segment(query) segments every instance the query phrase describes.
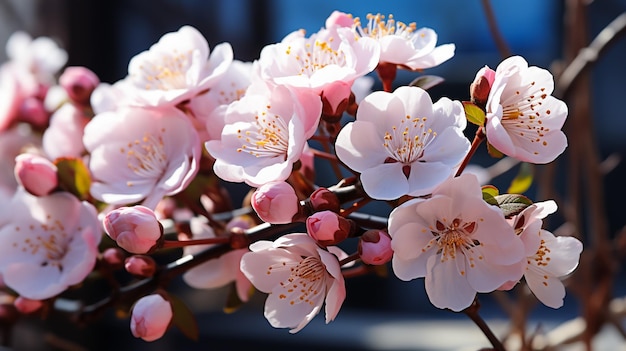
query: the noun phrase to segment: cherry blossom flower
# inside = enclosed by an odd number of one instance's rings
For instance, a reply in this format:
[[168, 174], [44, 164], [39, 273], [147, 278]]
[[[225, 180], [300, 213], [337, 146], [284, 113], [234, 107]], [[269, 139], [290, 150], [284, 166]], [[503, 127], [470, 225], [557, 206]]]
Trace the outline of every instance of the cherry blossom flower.
[[132, 100], [141, 105], [155, 106], [174, 105], [194, 96], [214, 85], [226, 71], [233, 59], [232, 47], [228, 42], [217, 45], [211, 53], [207, 41], [198, 30], [190, 26], [183, 26], [178, 31], [165, 34], [148, 50], [137, 55], [130, 60], [128, 68], [128, 77], [130, 82], [134, 87]]
[[299, 233], [285, 235], [273, 242], [267, 241], [258, 241], [249, 246], [252, 252], [244, 254], [241, 261], [241, 269], [257, 289], [269, 294], [265, 303], [265, 317], [274, 328], [291, 328], [290, 333], [296, 333], [308, 324], [320, 311], [325, 301], [326, 324], [332, 321], [337, 315], [346, 295], [344, 280], [338, 260], [348, 255], [336, 247], [328, 247], [329, 251], [320, 248], [312, 238], [306, 234]]
[[132, 311], [130, 328], [133, 336], [137, 337], [149, 342], [159, 339], [164, 335], [168, 328], [173, 317], [172, 305], [159, 294], [154, 294], [145, 296], [138, 300], [133, 307]]
[[409, 70], [417, 70], [430, 68], [441, 64], [454, 56], [455, 44], [447, 44], [436, 46], [438, 37], [435, 31], [429, 28], [422, 28], [418, 29], [415, 23], [406, 24], [395, 20], [391, 14], [386, 21], [382, 14], [368, 14], [366, 18], [368, 22], [364, 28], [359, 18], [355, 18], [354, 23], [355, 31], [362, 37], [374, 38], [381, 46], [380, 63], [390, 63]]
[[321, 102], [318, 96], [306, 92], [294, 93], [284, 87], [264, 85], [258, 86], [252, 85], [245, 96], [229, 105], [225, 118], [226, 124], [222, 131], [221, 140], [210, 140], [205, 143], [206, 150], [216, 159], [214, 166], [215, 174], [226, 181], [237, 182], [244, 182], [253, 187], [258, 187], [268, 182], [286, 180], [291, 173], [294, 163], [298, 161], [307, 146], [307, 140], [316, 132], [321, 112]]
[[580, 254], [583, 248], [582, 244], [577, 238], [564, 236], [556, 236], [546, 230], [542, 229], [542, 219], [556, 211], [557, 205], [553, 200], [532, 204], [515, 217], [513, 226], [525, 245], [526, 253], [524, 277], [530, 289], [539, 300], [547, 306], [554, 308], [562, 307], [565, 294], [565, 287], [559, 278], [568, 275], [578, 266]]
[[348, 98], [350, 94], [350, 88], [354, 80], [367, 74], [375, 69], [379, 59], [380, 49], [375, 40], [368, 38], [356, 39], [350, 28], [339, 27], [331, 29], [323, 29], [306, 39], [304, 31], [296, 31], [289, 34], [279, 43], [269, 45], [263, 48], [258, 61], [260, 66], [260, 75], [264, 79], [280, 85], [286, 85], [295, 89], [308, 90], [318, 95], [332, 98], [331, 107], [334, 111], [340, 102]]
[[561, 129], [566, 119], [568, 112], [566, 104], [562, 101], [552, 96], [554, 85], [553, 78], [549, 71], [535, 66], [529, 67], [527, 62], [521, 57], [514, 56], [506, 59], [500, 63], [496, 69], [495, 76], [487, 102], [486, 124], [485, 129], [488, 142], [501, 152], [507, 155], [526, 162], [544, 164], [552, 161], [566, 149], [567, 139]]
[[444, 98], [433, 104], [427, 92], [418, 87], [400, 87], [394, 93], [375, 92], [366, 97], [359, 106], [355, 122], [348, 123], [340, 132], [336, 141], [336, 153], [340, 160], [360, 175], [364, 190], [371, 197], [376, 199], [391, 200], [404, 195], [419, 196], [427, 194], [452, 175], [471, 146], [462, 131], [467, 127], [462, 103]]
[[64, 66], [67, 61], [68, 56], [66, 51], [58, 46], [56, 42], [50, 38], [44, 36], [33, 39], [29, 34], [21, 31], [17, 31], [11, 35], [6, 45], [6, 51], [11, 63], [19, 66], [32, 75], [35, 81], [49, 86], [55, 82], [54, 75]]
[[65, 103], [51, 115], [49, 127], [43, 132], [42, 145], [45, 152], [52, 160], [61, 157], [81, 157], [85, 151], [83, 140], [84, 128], [90, 120], [81, 110], [71, 103]]
[[94, 197], [109, 204], [124, 205], [142, 201], [142, 205], [153, 209], [164, 195], [173, 195], [184, 189], [197, 173], [197, 164], [200, 157], [201, 147], [197, 133], [186, 116], [173, 106], [158, 109], [149, 109], [126, 107], [114, 112], [104, 112], [95, 116], [85, 127], [83, 141], [90, 154], [89, 166], [94, 178], [90, 191]]
[[[210, 260], [199, 265], [187, 271], [183, 276], [184, 281], [192, 287], [200, 289], [213, 289], [221, 287], [235, 281], [235, 286], [239, 299], [244, 302], [249, 300], [250, 292], [252, 285], [248, 279], [240, 269], [240, 264], [242, 256], [250, 251], [246, 248], [232, 250], [215, 259]], [[195, 217], [190, 220], [190, 225], [193, 235], [193, 239], [215, 238], [216, 236], [212, 228], [199, 218]], [[184, 256], [197, 254], [213, 245], [192, 245], [184, 247]]]
[[392, 211], [389, 218], [389, 233], [392, 238], [391, 246], [394, 252], [392, 265], [395, 275], [402, 280], [410, 280], [425, 277], [426, 291], [431, 302], [437, 307], [460, 311], [471, 305], [477, 292], [485, 293], [493, 291], [507, 281], [520, 279], [522, 275], [521, 266], [524, 255], [524, 245], [508, 223], [499, 208], [487, 204], [482, 198], [481, 189], [475, 176], [467, 174], [449, 180], [440, 186], [429, 199], [419, 198], [408, 201]]
[[18, 188], [9, 205], [12, 210], [0, 212], [0, 271], [6, 284], [20, 295], [30, 299], [39, 300], [50, 298], [62, 292], [71, 286], [80, 283], [92, 270], [95, 264], [102, 232], [102, 228], [97, 218], [96, 210], [91, 204], [77, 200], [73, 195], [63, 192], [54, 193], [48, 196], [36, 197], [27, 193], [23, 188]]

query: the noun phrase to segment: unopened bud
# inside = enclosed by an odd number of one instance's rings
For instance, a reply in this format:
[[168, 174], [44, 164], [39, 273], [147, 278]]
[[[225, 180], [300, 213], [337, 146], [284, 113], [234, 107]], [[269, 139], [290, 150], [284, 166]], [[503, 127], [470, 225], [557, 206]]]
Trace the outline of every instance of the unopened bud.
[[368, 230], [360, 237], [358, 245], [358, 252], [362, 261], [367, 264], [374, 265], [380, 265], [388, 262], [393, 257], [393, 251], [391, 247], [391, 238], [388, 233], [380, 230]]
[[127, 272], [137, 277], [145, 278], [148, 277], [152, 277], [156, 271], [156, 262], [152, 257], [143, 255], [133, 255], [125, 260], [124, 266]]
[[14, 173], [17, 180], [28, 192], [36, 196], [44, 196], [48, 194], [57, 187], [58, 183], [57, 172], [57, 168], [51, 161], [44, 157], [34, 154], [25, 153], [18, 155], [15, 159], [15, 163]]
[[311, 194], [309, 199], [311, 206], [314, 212], [317, 212], [327, 210], [338, 213], [340, 209], [340, 205], [339, 200], [336, 194], [326, 188], [318, 188]]
[[470, 96], [472, 101], [479, 105], [485, 105], [488, 99], [489, 94], [493, 83], [495, 79], [495, 70], [490, 69], [487, 65], [477, 72], [476, 76], [473, 82], [470, 86]]
[[35, 97], [27, 97], [22, 103], [19, 110], [20, 119], [25, 122], [29, 123], [37, 127], [44, 127], [48, 123], [50, 115], [45, 109], [43, 101]]
[[106, 232], [120, 247], [129, 252], [138, 254], [147, 253], [157, 246], [162, 237], [162, 228], [154, 212], [149, 208], [142, 206], [134, 206], [130, 207], [120, 207], [108, 213], [103, 220], [103, 224]]
[[306, 223], [307, 233], [321, 245], [325, 246], [336, 245], [348, 238], [352, 232], [352, 223], [348, 220], [331, 211], [320, 211], [322, 212], [317, 212], [307, 218]]
[[251, 197], [251, 205], [261, 220], [273, 224], [283, 224], [292, 222], [292, 218], [298, 213], [299, 207], [299, 201], [294, 189], [287, 182], [271, 182], [261, 186], [255, 191]]
[[143, 297], [137, 301], [133, 307], [130, 328], [134, 337], [141, 338], [145, 341], [153, 341], [162, 337], [168, 329], [173, 316], [173, 311], [170, 302], [165, 299], [159, 294], [154, 294]]
[[69, 98], [76, 103], [84, 106], [89, 104], [91, 94], [100, 83], [98, 76], [92, 71], [84, 67], [77, 66], [75, 67], [67, 67], [59, 78], [59, 83], [65, 90]]
[[19, 296], [14, 300], [14, 305], [18, 312], [24, 314], [28, 314], [33, 313], [41, 309], [44, 303], [40, 300], [34, 300]]
[[322, 118], [331, 123], [337, 122], [342, 116], [348, 106], [349, 100], [351, 93], [351, 85], [341, 81], [339, 81], [327, 87], [322, 91], [321, 97], [322, 103]]
[[115, 247], [111, 247], [113, 248], [108, 248], [103, 251], [102, 255], [102, 259], [113, 269], [118, 269], [123, 267], [126, 255], [122, 249]]

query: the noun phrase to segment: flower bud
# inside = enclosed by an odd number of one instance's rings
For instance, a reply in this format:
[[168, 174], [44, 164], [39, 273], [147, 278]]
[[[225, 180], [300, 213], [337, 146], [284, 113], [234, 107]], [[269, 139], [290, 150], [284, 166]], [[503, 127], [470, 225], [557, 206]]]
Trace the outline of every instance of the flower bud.
[[69, 98], [74, 102], [80, 105], [88, 105], [89, 103], [91, 94], [100, 83], [98, 76], [92, 71], [84, 67], [76, 66], [78, 67], [67, 67], [59, 78], [59, 83], [65, 90]]
[[470, 86], [470, 96], [472, 101], [480, 105], [484, 105], [487, 102], [491, 87], [495, 79], [495, 71], [491, 69], [487, 66], [485, 66], [477, 72], [476, 76], [473, 82]]
[[336, 194], [329, 190], [325, 188], [318, 188], [311, 194], [309, 200], [312, 208], [314, 212], [317, 212], [327, 210], [338, 213], [340, 209], [340, 205], [339, 200]]
[[141, 297], [135, 304], [132, 311], [130, 328], [133, 335], [146, 341], [153, 341], [162, 337], [168, 328], [173, 316], [173, 311], [170, 303], [158, 294]]
[[49, 121], [50, 115], [45, 109], [43, 101], [35, 97], [27, 97], [22, 103], [19, 110], [20, 119], [25, 122], [29, 123], [37, 127], [42, 127], [46, 126]]
[[18, 155], [15, 159], [15, 163], [14, 173], [17, 180], [28, 192], [36, 196], [44, 196], [49, 194], [52, 190], [56, 188], [58, 184], [57, 169], [56, 165], [44, 157], [34, 154], [25, 153]]
[[331, 123], [337, 122], [341, 118], [347, 107], [351, 93], [351, 84], [339, 81], [325, 88], [322, 92], [321, 97], [323, 105], [322, 110], [322, 118]]
[[152, 277], [156, 271], [156, 262], [152, 257], [143, 255], [133, 255], [135, 256], [128, 257], [125, 261], [124, 268], [125, 266], [126, 271], [135, 276], [144, 278], [148, 277]]
[[118, 269], [123, 267], [126, 255], [122, 249], [115, 247], [111, 247], [113, 248], [108, 248], [103, 251], [102, 255], [102, 259], [113, 269]]
[[307, 218], [306, 223], [307, 233], [320, 244], [324, 246], [335, 245], [349, 237], [352, 231], [352, 225], [350, 221], [331, 211], [320, 211], [322, 212], [317, 212]]
[[374, 265], [381, 265], [391, 260], [393, 253], [391, 246], [391, 238], [388, 233], [380, 230], [367, 230], [360, 238], [358, 245], [358, 252], [362, 261], [367, 264]]
[[103, 224], [106, 232], [120, 247], [129, 252], [138, 254], [147, 253], [157, 246], [162, 237], [162, 228], [156, 216], [152, 210], [146, 207], [140, 205], [131, 207], [121, 207], [108, 213], [103, 220]]
[[259, 187], [253, 194], [251, 198], [251, 203], [253, 208], [259, 217], [264, 221], [273, 224], [279, 224], [290, 223], [294, 215], [298, 214], [299, 206], [299, 201], [294, 189], [287, 182], [270, 182]]
[[30, 299], [20, 296], [19, 296], [14, 300], [14, 305], [18, 312], [24, 314], [28, 314], [33, 313], [39, 310], [43, 306], [43, 302], [40, 300], [34, 300]]

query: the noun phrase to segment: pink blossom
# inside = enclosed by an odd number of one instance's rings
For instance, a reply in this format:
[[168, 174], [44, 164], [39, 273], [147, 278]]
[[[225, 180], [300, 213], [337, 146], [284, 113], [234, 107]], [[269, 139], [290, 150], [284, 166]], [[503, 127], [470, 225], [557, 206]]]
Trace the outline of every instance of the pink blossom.
[[429, 28], [417, 28], [415, 22], [408, 24], [398, 21], [391, 15], [385, 21], [385, 16], [380, 14], [367, 14], [368, 25], [363, 27], [359, 18], [354, 18], [355, 30], [362, 38], [374, 38], [380, 45], [380, 63], [389, 63], [394, 64], [401, 68], [412, 70], [426, 69], [439, 65], [453, 57], [455, 50], [455, 44], [447, 44], [436, 46], [438, 37], [435, 31]]
[[130, 324], [130, 328], [133, 336], [137, 337], [149, 342], [161, 338], [167, 330], [173, 317], [173, 312], [171, 304], [159, 294], [153, 294], [142, 297], [138, 300], [133, 307]]
[[470, 86], [470, 95], [473, 101], [482, 105], [486, 103], [492, 86], [495, 79], [495, 71], [487, 66], [483, 66], [477, 73], [474, 80]]
[[269, 182], [286, 180], [292, 172], [293, 164], [299, 160], [307, 145], [307, 140], [316, 132], [321, 112], [321, 102], [318, 96], [310, 93], [302, 92], [295, 94], [286, 88], [262, 85], [251, 86], [245, 96], [229, 105], [225, 118], [225, 123], [220, 140], [211, 140], [205, 143], [206, 150], [216, 159], [214, 166], [215, 174], [225, 180], [233, 182], [245, 182], [251, 186], [258, 187]]
[[265, 304], [265, 317], [274, 328], [291, 328], [290, 333], [296, 333], [308, 324], [320, 311], [325, 301], [326, 324], [335, 319], [346, 296], [344, 281], [338, 260], [348, 255], [336, 247], [331, 247], [327, 250], [321, 249], [311, 237], [304, 233], [286, 234], [274, 242], [266, 241], [258, 241], [249, 246], [252, 252], [243, 255], [241, 262], [241, 269], [257, 289], [268, 294]]
[[26, 298], [38, 300], [50, 298], [62, 292], [71, 286], [80, 283], [92, 270], [95, 265], [102, 228], [98, 220], [94, 206], [86, 202], [81, 202], [69, 193], [57, 192], [47, 196], [36, 197], [19, 188], [8, 205], [12, 210], [0, 212], [0, 271], [7, 286]]
[[[303, 31], [296, 31], [289, 34], [279, 43], [268, 45], [262, 49], [259, 60], [260, 74], [262, 78], [279, 85], [285, 85], [298, 90], [307, 90], [317, 95], [330, 97], [334, 99], [333, 105], [349, 97], [350, 93], [349, 88], [356, 79], [365, 75], [374, 70], [378, 62], [380, 51], [378, 44], [373, 39], [367, 38], [356, 39], [350, 28], [334, 26], [329, 29], [323, 29], [307, 38]], [[335, 95], [341, 91], [342, 95]], [[333, 90], [332, 94], [327, 91]]]
[[183, 190], [195, 176], [201, 148], [197, 133], [185, 115], [175, 108], [148, 109], [127, 107], [116, 111], [104, 112], [95, 116], [86, 126], [83, 139], [86, 148], [90, 153], [89, 167], [94, 177], [90, 193], [96, 198], [107, 203], [122, 205], [142, 201], [142, 205], [153, 209], [164, 195], [173, 195]]
[[444, 181], [452, 176], [470, 148], [470, 143], [462, 133], [467, 124], [461, 102], [443, 98], [433, 104], [427, 92], [418, 87], [401, 87], [392, 93], [379, 91], [371, 94], [362, 101], [357, 112], [356, 121], [346, 124], [338, 134], [335, 146], [337, 157], [350, 168], [359, 173], [365, 192], [372, 198], [386, 200], [396, 199], [404, 195], [419, 196], [428, 194]]
[[347, 239], [352, 232], [351, 222], [334, 212], [327, 210], [314, 213], [306, 219], [306, 223], [307, 233], [321, 245], [323, 246], [336, 245]]
[[162, 235], [162, 228], [154, 212], [149, 208], [142, 206], [133, 206], [131, 207], [121, 207], [113, 210], [107, 213], [103, 220], [103, 225], [106, 232], [120, 247], [129, 252], [139, 254], [146, 253], [156, 246]]
[[65, 103], [51, 115], [49, 127], [44, 132], [42, 142], [44, 150], [51, 159], [55, 159], [61, 157], [80, 157], [84, 154], [85, 150], [83, 143], [84, 128], [90, 120], [83, 112], [74, 105], [70, 103]]
[[28, 314], [33, 313], [41, 309], [44, 303], [40, 300], [35, 300], [26, 298], [22, 296], [18, 296], [14, 301], [14, 305], [19, 312], [24, 314]]
[[125, 259], [124, 266], [126, 271], [134, 276], [142, 278], [151, 277], [155, 274], [157, 267], [156, 261], [151, 256], [143, 255], [133, 255]]
[[452, 178], [443, 184], [428, 198], [418, 198], [404, 203], [392, 211], [389, 218], [389, 233], [392, 238], [391, 246], [394, 252], [392, 265], [395, 275], [402, 280], [411, 280], [425, 276], [425, 288], [431, 303], [438, 308], [448, 308], [458, 312], [471, 305], [477, 292], [485, 293], [493, 291], [507, 281], [519, 279], [522, 275], [521, 266], [524, 255], [524, 245], [508, 223], [499, 208], [487, 204], [482, 198], [481, 188], [475, 176], [467, 174], [456, 178]]
[[359, 238], [358, 251], [360, 258], [364, 263], [372, 265], [380, 265], [386, 263], [392, 259], [393, 253], [391, 245], [391, 238], [389, 234], [380, 230], [368, 230]]
[[15, 160], [16, 161], [15, 170], [15, 176], [19, 183], [30, 193], [36, 196], [42, 196], [47, 195], [58, 186], [57, 167], [50, 161], [44, 157], [34, 154], [24, 153], [17, 156]]
[[148, 50], [137, 55], [130, 60], [128, 67], [128, 74], [129, 83], [135, 88], [130, 91], [132, 100], [136, 103], [143, 106], [172, 106], [184, 101], [213, 86], [227, 70], [233, 59], [232, 47], [228, 42], [217, 45], [211, 53], [207, 41], [198, 30], [190, 26], [183, 26], [178, 31], [165, 34]]
[[530, 289], [541, 302], [547, 306], [554, 308], [562, 307], [565, 294], [565, 288], [559, 278], [563, 277], [569, 274], [578, 266], [579, 260], [583, 247], [581, 242], [574, 237], [556, 236], [548, 231], [541, 228], [543, 223], [542, 219], [556, 211], [558, 205], [553, 201], [547, 201], [534, 204], [528, 207], [513, 219], [513, 227], [516, 231], [525, 245], [526, 255], [524, 262], [524, 277]]
[[[226, 253], [215, 259], [205, 262], [200, 265], [189, 270], [183, 276], [184, 281], [192, 287], [200, 289], [213, 289], [221, 287], [234, 282], [239, 299], [244, 302], [249, 300], [252, 285], [248, 279], [240, 269], [240, 262], [243, 255], [250, 251], [246, 248], [233, 250]], [[198, 218], [192, 218], [190, 224], [194, 239], [212, 238], [216, 237], [215, 233], [211, 227]], [[213, 245], [193, 245], [184, 247], [184, 255], [194, 255], [212, 246]]]
[[299, 206], [299, 201], [294, 189], [285, 181], [267, 183], [256, 189], [251, 198], [251, 205], [261, 220], [269, 223], [276, 224], [290, 223], [294, 215], [298, 214]]
[[544, 164], [552, 161], [567, 148], [567, 138], [561, 130], [568, 113], [567, 105], [563, 101], [551, 96], [554, 88], [554, 81], [552, 75], [547, 70], [534, 66], [529, 67], [527, 62], [521, 56], [512, 56], [501, 62], [496, 69], [495, 78], [488, 98], [485, 130], [488, 142], [501, 152], [507, 155], [525, 162]]

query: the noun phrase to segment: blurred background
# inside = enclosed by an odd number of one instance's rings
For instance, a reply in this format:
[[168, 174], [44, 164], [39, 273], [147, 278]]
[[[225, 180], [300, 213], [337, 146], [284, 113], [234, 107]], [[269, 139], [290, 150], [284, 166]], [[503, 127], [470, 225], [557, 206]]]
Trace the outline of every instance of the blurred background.
[[[311, 34], [323, 27], [325, 19], [335, 9], [363, 18], [369, 13], [393, 14], [396, 20], [434, 29], [439, 34], [439, 44], [454, 43], [457, 50], [454, 59], [423, 73], [443, 76], [446, 82], [429, 90], [434, 100], [443, 95], [460, 101], [469, 99], [468, 88], [477, 71], [486, 64], [494, 69], [503, 58], [490, 32], [482, 3], [478, 0], [401, 1], [321, 0], [306, 2], [287, 0], [231, 0], [217, 1], [195, 0], [0, 0], [0, 46], [17, 30], [27, 31], [32, 37], [47, 36], [54, 38], [69, 54], [68, 66], [85, 66], [96, 72], [102, 81], [112, 83], [126, 76], [129, 58], [147, 49], [164, 34], [188, 24], [196, 27], [213, 47], [220, 42], [231, 42], [236, 60], [251, 61], [257, 58], [262, 47], [281, 40], [287, 33], [302, 28]], [[152, 343], [135, 340], [130, 333], [128, 318], [118, 319], [112, 310], [94, 325], [78, 327], [52, 314], [49, 319], [22, 319], [13, 333], [14, 350], [238, 350], [252, 347], [279, 348], [296, 347], [300, 350], [476, 350], [489, 344], [481, 333], [466, 317], [432, 307], [428, 301], [421, 281], [403, 282], [390, 275], [388, 279], [371, 276], [347, 280], [348, 297], [336, 321], [326, 327], [321, 316], [296, 335], [272, 328], [262, 316], [264, 296], [258, 293], [251, 303], [232, 314], [221, 313], [226, 291], [192, 291], [181, 282], [172, 282], [172, 289], [196, 311], [201, 333], [198, 342], [187, 340], [177, 329], [170, 330], [163, 339]], [[593, 235], [595, 219], [587, 212], [589, 206], [600, 210], [608, 238], [617, 239], [624, 226], [626, 168], [621, 161], [626, 152], [626, 113], [621, 103], [626, 95], [626, 39], [617, 40], [608, 48], [591, 68], [585, 81], [589, 106], [582, 112], [593, 124], [567, 122], [565, 128], [570, 144], [569, 154], [578, 152], [577, 130], [583, 129], [592, 140], [593, 151], [605, 172], [598, 178], [585, 178], [601, 189], [601, 198], [588, 203], [584, 190], [573, 204], [581, 226], [576, 232], [584, 238], [585, 245], [595, 244], [587, 235]], [[500, 31], [511, 52], [525, 57], [529, 64], [559, 71], [572, 57], [571, 29], [578, 27], [580, 40], [587, 44], [611, 21], [626, 10], [626, 0], [584, 0], [584, 20], [573, 24], [567, 12], [569, 0], [493, 0], [492, 6]], [[541, 183], [541, 176], [551, 177], [553, 189], [533, 187], [526, 195], [541, 202], [546, 194], [559, 194], [568, 201], [568, 191], [585, 189], [584, 181], [567, 187], [565, 182], [575, 169], [569, 163], [577, 162], [577, 157], [564, 154], [561, 163], [549, 171], [537, 169], [536, 182]], [[555, 311], [537, 304], [529, 313], [537, 331], [552, 329], [560, 322], [574, 318], [584, 312], [575, 294], [568, 294], [564, 308]], [[481, 297], [483, 314], [498, 332], [506, 331], [508, 317], [492, 297]], [[615, 296], [626, 295], [625, 275], [617, 268], [612, 289]], [[496, 186], [505, 188], [517, 171], [513, 169], [494, 181]], [[397, 86], [407, 84], [421, 73], [399, 72]], [[496, 162], [482, 150], [474, 160], [479, 165], [488, 166]], [[624, 342], [619, 335], [614, 339], [610, 334], [602, 342]], [[323, 177], [323, 166], [319, 165], [320, 185], [329, 185]], [[384, 209], [372, 208], [374, 214], [385, 214]], [[0, 63], [7, 59], [0, 49]], [[570, 105], [570, 114], [577, 105]]]

